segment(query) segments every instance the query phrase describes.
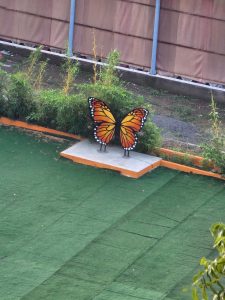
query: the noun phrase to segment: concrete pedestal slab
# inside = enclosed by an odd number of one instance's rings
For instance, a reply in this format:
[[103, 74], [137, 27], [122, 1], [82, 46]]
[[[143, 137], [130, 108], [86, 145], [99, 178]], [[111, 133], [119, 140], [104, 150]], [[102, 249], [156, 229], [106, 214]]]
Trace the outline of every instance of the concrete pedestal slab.
[[99, 151], [100, 146], [96, 143], [93, 143], [87, 140], [82, 141], [77, 143], [71, 147], [65, 150], [60, 153], [61, 156], [72, 160], [77, 163], [85, 164], [91, 166], [119, 171], [122, 175], [134, 178], [138, 178], [153, 169], [160, 165], [161, 159], [157, 157], [132, 151], [130, 153], [130, 157], [123, 157], [124, 152], [121, 147], [112, 145], [108, 146], [106, 152], [102, 151]]

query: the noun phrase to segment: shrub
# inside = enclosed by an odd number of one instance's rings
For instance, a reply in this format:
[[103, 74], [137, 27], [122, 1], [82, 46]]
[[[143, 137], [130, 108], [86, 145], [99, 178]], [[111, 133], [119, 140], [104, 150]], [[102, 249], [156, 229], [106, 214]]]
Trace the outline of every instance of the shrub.
[[0, 69], [0, 116], [6, 116], [6, 105], [8, 98], [8, 94], [7, 96], [8, 91], [7, 89], [9, 85], [10, 81], [10, 76], [4, 71]]
[[34, 95], [32, 91], [32, 88], [26, 76], [22, 73], [17, 73], [12, 75], [11, 74], [7, 92], [7, 96], [4, 101], [3, 106], [3, 114], [8, 117], [11, 118], [16, 119], [20, 119], [24, 120], [30, 113], [35, 111], [36, 107], [34, 99]]
[[89, 115], [88, 105], [87, 100], [82, 94], [76, 94], [72, 95], [68, 95], [64, 97], [63, 102], [58, 108], [56, 123], [57, 123], [57, 128], [61, 130], [66, 131], [80, 135], [87, 136], [91, 135], [90, 134], [90, 127], [89, 123], [90, 121], [88, 117]]
[[[140, 142], [138, 146], [139, 151], [150, 151], [160, 145], [160, 134], [158, 129], [150, 120], [152, 111], [150, 105], [145, 103], [143, 97], [135, 95], [127, 90], [119, 78], [115, 67], [119, 60], [119, 54], [116, 50], [108, 55], [108, 64], [102, 68], [97, 80], [93, 83], [83, 84], [76, 84], [75, 89], [75, 93], [71, 93], [74, 83], [74, 77], [78, 71], [78, 63], [74, 64], [67, 58], [65, 66], [66, 74], [63, 89], [53, 90], [39, 90], [46, 65], [46, 61], [39, 69], [39, 76], [36, 80], [36, 85], [39, 89], [32, 93], [31, 82], [26, 73], [18, 73], [10, 76], [7, 92], [5, 96], [0, 96], [0, 104], [3, 104], [0, 109], [0, 113], [8, 117], [15, 119], [24, 119], [45, 126], [82, 135], [88, 137], [93, 137], [93, 122], [90, 116], [88, 102], [88, 97], [94, 97], [104, 100], [109, 106], [116, 119], [118, 124], [120, 123], [127, 113], [136, 107], [145, 107], [150, 111], [150, 115], [142, 131], [139, 135]], [[40, 57], [40, 48], [30, 56], [30, 64], [27, 73], [32, 75], [37, 68], [37, 63]], [[0, 73], [0, 76], [6, 76], [6, 73]], [[4, 90], [0, 84], [0, 92]], [[118, 138], [114, 142], [118, 142]]]
[[37, 95], [37, 111], [34, 113], [30, 114], [29, 119], [33, 122], [35, 122], [41, 125], [48, 127], [56, 128], [56, 122], [58, 110], [58, 107], [62, 104], [65, 97], [66, 97], [62, 92], [61, 90], [41, 90]]
[[88, 105], [87, 101], [82, 94], [75, 94], [69, 95], [65, 94], [62, 90], [43, 90], [38, 94], [37, 101], [37, 112], [30, 115], [30, 120], [39, 124], [49, 127], [56, 128], [60, 130], [71, 132], [82, 135], [87, 136], [88, 134], [88, 126], [83, 126], [88, 124]]
[[103, 85], [99, 82], [95, 84], [84, 84], [80, 86], [80, 90], [84, 95], [87, 98], [91, 96], [91, 97], [95, 97], [104, 101], [110, 106], [110, 108], [115, 116], [116, 116], [118, 120], [121, 120], [127, 113], [128, 112], [135, 107], [144, 105], [144, 98], [141, 96], [135, 96], [124, 88], [120, 86], [113, 86], [115, 85], [107, 86]]
[[[153, 151], [156, 147], [160, 147], [162, 142], [160, 132], [160, 130], [151, 120], [147, 120], [146, 123], [143, 128], [139, 135], [139, 142], [137, 145], [137, 150], [141, 152], [149, 152]], [[151, 117], [150, 115], [149, 118]]]

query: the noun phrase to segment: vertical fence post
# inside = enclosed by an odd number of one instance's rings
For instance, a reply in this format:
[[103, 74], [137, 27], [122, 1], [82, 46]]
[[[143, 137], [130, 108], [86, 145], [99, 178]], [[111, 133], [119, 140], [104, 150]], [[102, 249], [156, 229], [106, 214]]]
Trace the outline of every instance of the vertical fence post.
[[71, 0], [70, 11], [70, 17], [69, 30], [68, 47], [68, 55], [71, 56], [73, 55], [73, 49], [74, 33], [74, 24], [75, 20], [76, 6], [76, 0]]
[[156, 73], [156, 64], [157, 54], [158, 36], [159, 23], [160, 11], [160, 0], [156, 0], [155, 12], [154, 23], [153, 39], [152, 48], [151, 68], [150, 73], [151, 75], [155, 75]]

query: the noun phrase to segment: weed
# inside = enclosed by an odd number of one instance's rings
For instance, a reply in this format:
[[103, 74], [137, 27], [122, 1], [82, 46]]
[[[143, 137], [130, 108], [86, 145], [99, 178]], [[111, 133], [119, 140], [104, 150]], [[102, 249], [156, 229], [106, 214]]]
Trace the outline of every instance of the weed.
[[180, 156], [175, 154], [171, 156], [172, 155], [160, 154], [160, 157], [169, 161], [176, 163], [181, 164], [192, 167], [195, 167], [195, 165], [193, 161], [193, 159], [191, 159], [190, 154], [186, 153], [185, 152], [183, 156]]
[[[199, 299], [207, 300], [209, 295], [212, 296], [212, 300], [225, 300], [225, 288], [223, 284], [225, 277], [225, 224], [221, 223], [216, 223], [211, 226], [210, 230], [214, 240], [214, 247], [217, 251], [218, 255], [215, 259], [211, 260], [201, 257], [200, 264], [203, 268], [203, 270], [197, 273], [193, 278], [193, 288], [192, 299], [195, 300], [201, 300]], [[201, 294], [201, 299], [199, 296], [199, 291]]]
[[171, 97], [174, 98], [172, 99], [178, 101], [182, 102], [186, 102], [187, 100], [191, 100], [193, 99], [189, 96], [181, 95], [175, 95]]
[[177, 115], [177, 116], [186, 121], [192, 121], [194, 118], [192, 114], [192, 109], [189, 107], [178, 105], [177, 104], [174, 106], [174, 110]]
[[40, 64], [40, 65], [36, 79], [34, 83], [34, 86], [36, 89], [40, 89], [42, 85], [43, 79], [46, 69], [47, 65], [47, 61], [42, 61]]
[[211, 110], [210, 114], [211, 126], [211, 133], [212, 137], [210, 141], [202, 146], [203, 150], [203, 156], [206, 161], [211, 161], [218, 169], [219, 167], [221, 174], [225, 174], [225, 139], [224, 133], [222, 132], [220, 118], [219, 120], [219, 115], [217, 109], [216, 103], [214, 99], [213, 95], [211, 95], [211, 106], [210, 104]]
[[93, 54], [94, 58], [93, 71], [93, 83], [95, 84], [97, 81], [97, 75], [98, 77], [97, 68], [97, 49], [96, 42], [96, 38], [94, 30], [93, 31]]
[[28, 65], [27, 69], [25, 73], [26, 73], [28, 78], [31, 79], [33, 79], [35, 70], [38, 62], [39, 62], [39, 61], [41, 57], [41, 51], [43, 47], [41, 46], [37, 48], [36, 47], [35, 51], [31, 52], [31, 53], [28, 59]]
[[145, 88], [148, 90], [150, 95], [153, 96], [165, 96], [169, 93], [165, 90], [159, 89], [155, 89], [150, 87]]
[[116, 50], [112, 50], [114, 51], [110, 52], [107, 58], [107, 64], [103, 67], [101, 72], [100, 79], [101, 83], [106, 86], [119, 85], [121, 84], [119, 78], [117, 74], [117, 71], [115, 67], [119, 64], [119, 60], [120, 56], [119, 52]]
[[66, 58], [65, 62], [63, 66], [65, 70], [66, 74], [64, 79], [64, 83], [63, 90], [64, 94], [67, 95], [70, 93], [74, 85], [74, 81], [76, 76], [78, 75], [79, 71], [79, 64], [77, 60], [75, 63], [74, 63], [69, 56], [68, 52]]

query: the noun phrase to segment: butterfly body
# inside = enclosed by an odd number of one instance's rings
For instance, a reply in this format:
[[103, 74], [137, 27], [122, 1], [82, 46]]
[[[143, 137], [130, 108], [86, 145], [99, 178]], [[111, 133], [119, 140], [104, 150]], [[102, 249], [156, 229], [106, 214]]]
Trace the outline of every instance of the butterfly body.
[[146, 120], [148, 114], [148, 110], [141, 108], [135, 108], [124, 117], [121, 122], [116, 121], [110, 109], [106, 103], [101, 100], [92, 97], [88, 98], [91, 115], [95, 123], [94, 132], [94, 136], [97, 142], [101, 144], [100, 149], [101, 151], [103, 144], [105, 148], [114, 137], [119, 135], [121, 144], [124, 150], [124, 156], [129, 156], [129, 151], [134, 149], [137, 143], [137, 134], [143, 126]]

